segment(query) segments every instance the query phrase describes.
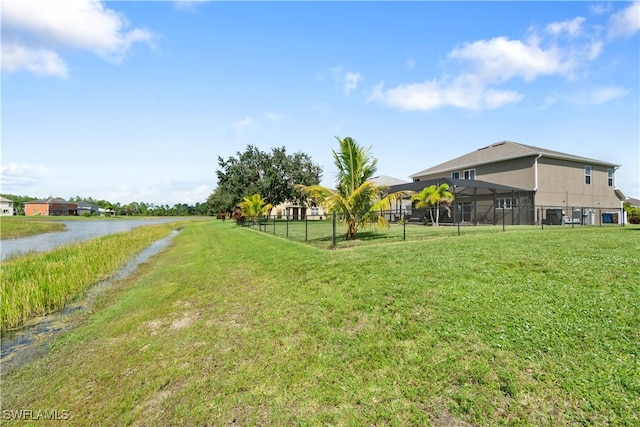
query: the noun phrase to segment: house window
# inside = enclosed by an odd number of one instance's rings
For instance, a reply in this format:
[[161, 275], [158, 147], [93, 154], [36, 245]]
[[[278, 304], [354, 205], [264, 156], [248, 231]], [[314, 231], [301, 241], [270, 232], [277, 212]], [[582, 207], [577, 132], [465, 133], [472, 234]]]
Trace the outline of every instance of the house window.
[[415, 177], [414, 182], [419, 182], [420, 180], [420, 178], [416, 178]]
[[513, 202], [512, 198], [500, 198], [496, 199], [496, 208], [502, 209], [502, 208], [506, 209], [510, 209], [514, 207], [515, 207], [515, 203]]
[[590, 185], [591, 183], [591, 166], [587, 166], [589, 165], [585, 166], [585, 184]]
[[467, 180], [475, 180], [476, 170], [474, 169], [470, 169], [468, 170], [464, 170], [464, 179]]
[[451, 178], [454, 179], [459, 179], [460, 177], [460, 173], [458, 172], [452, 172], [451, 174]]
[[614, 172], [613, 169], [608, 169], [607, 172], [607, 182], [609, 187], [613, 187], [614, 176]]

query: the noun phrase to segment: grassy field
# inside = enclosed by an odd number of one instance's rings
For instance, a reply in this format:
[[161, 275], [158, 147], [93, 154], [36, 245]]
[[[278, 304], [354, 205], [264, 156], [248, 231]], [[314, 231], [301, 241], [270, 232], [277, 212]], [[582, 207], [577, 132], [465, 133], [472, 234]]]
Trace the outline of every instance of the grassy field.
[[1, 239], [5, 239], [22, 237], [44, 233], [61, 231], [65, 230], [65, 224], [54, 222], [48, 222], [24, 219], [27, 217], [0, 216], [0, 235]]
[[640, 231], [639, 227], [514, 229], [503, 233], [470, 233], [412, 242], [372, 240], [366, 245], [330, 251], [237, 227], [231, 222], [212, 221], [188, 224], [170, 249], [141, 268], [132, 280], [103, 296], [81, 326], [55, 340], [48, 355], [20, 369], [2, 373], [2, 401], [5, 423], [21, 410], [57, 411], [68, 417], [64, 425], [430, 425], [638, 425], [640, 421]]

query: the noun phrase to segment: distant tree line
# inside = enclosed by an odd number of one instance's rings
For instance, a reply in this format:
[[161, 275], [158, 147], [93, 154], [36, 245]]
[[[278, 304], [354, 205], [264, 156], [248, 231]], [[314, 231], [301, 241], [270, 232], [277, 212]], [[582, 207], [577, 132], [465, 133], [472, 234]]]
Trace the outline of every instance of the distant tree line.
[[[114, 203], [104, 200], [97, 200], [90, 197], [84, 197], [76, 196], [67, 199], [69, 202], [76, 203], [84, 201], [95, 205], [101, 208], [114, 211], [116, 216], [181, 216], [204, 215], [212, 215], [213, 213], [209, 208], [208, 204], [199, 202], [194, 205], [189, 205], [185, 203], [179, 203], [172, 206], [166, 205], [157, 205], [152, 203], [138, 202], [133, 202], [126, 204]], [[25, 196], [20, 196], [9, 194], [1, 194], [1, 196], [13, 201], [15, 210], [18, 215], [25, 215], [24, 203], [30, 201], [39, 200], [35, 197]], [[56, 197], [63, 199], [63, 197]]]
[[[205, 202], [193, 204], [179, 203], [172, 206], [142, 202], [118, 203], [86, 197], [77, 196], [65, 199], [74, 203], [85, 201], [107, 210], [112, 210], [118, 216], [173, 216], [216, 215], [222, 212], [229, 214], [239, 207], [245, 197], [257, 194], [267, 203], [274, 206], [286, 201], [306, 205], [307, 198], [296, 185], [310, 186], [319, 184], [323, 169], [313, 162], [308, 154], [301, 152], [287, 154], [285, 147], [274, 148], [269, 152], [264, 152], [252, 145], [248, 145], [244, 152], [239, 152], [225, 160], [218, 155], [217, 186]], [[2, 196], [13, 201], [17, 215], [25, 215], [24, 203], [39, 199], [35, 197], [2, 194]]]

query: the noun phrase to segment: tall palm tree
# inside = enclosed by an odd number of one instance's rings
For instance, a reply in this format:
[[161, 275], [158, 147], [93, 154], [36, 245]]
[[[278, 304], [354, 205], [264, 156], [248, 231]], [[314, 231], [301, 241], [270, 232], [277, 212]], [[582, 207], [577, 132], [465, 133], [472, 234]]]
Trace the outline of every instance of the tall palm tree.
[[[429, 210], [432, 223], [437, 227], [439, 224], [439, 216], [441, 203], [445, 206], [448, 216], [450, 216], [450, 211], [449, 207], [454, 199], [454, 195], [448, 191], [449, 187], [448, 184], [444, 183], [437, 187], [433, 185], [426, 187], [419, 193], [412, 196], [411, 201], [418, 201], [415, 207], [422, 208], [430, 208]], [[436, 213], [435, 222], [434, 220], [432, 207], [436, 207]]]
[[378, 212], [390, 209], [391, 203], [404, 193], [394, 193], [385, 195], [386, 187], [377, 185], [370, 181], [377, 169], [377, 160], [369, 155], [370, 148], [365, 148], [361, 146], [353, 139], [349, 137], [342, 139], [336, 137], [339, 143], [338, 151], [332, 149], [335, 164], [338, 170], [336, 174], [336, 190], [318, 185], [310, 186], [297, 185], [301, 192], [318, 203], [324, 205], [330, 212], [340, 214], [340, 220], [346, 225], [347, 231], [346, 236], [348, 240], [355, 239], [359, 230], [366, 226], [388, 227], [388, 221]]
[[272, 208], [272, 204], [266, 204], [266, 201], [258, 194], [253, 194], [255, 195], [245, 197], [240, 204], [240, 206], [243, 216], [252, 220], [253, 224], [257, 224], [258, 218], [267, 214], [270, 209]]

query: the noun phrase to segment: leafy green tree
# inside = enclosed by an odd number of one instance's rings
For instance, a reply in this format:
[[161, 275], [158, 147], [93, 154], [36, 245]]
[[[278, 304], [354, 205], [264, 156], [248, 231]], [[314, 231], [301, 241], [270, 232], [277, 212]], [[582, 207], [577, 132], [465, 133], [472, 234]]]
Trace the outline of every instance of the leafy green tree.
[[640, 208], [636, 207], [634, 207], [628, 202], [624, 202], [623, 207], [624, 211], [627, 212], [627, 218], [629, 223], [632, 224], [640, 224]]
[[[443, 204], [449, 217], [450, 215], [450, 211], [449, 207], [454, 199], [454, 195], [448, 191], [449, 187], [448, 184], [444, 183], [437, 187], [434, 185], [427, 187], [417, 194], [414, 194], [411, 199], [413, 201], [417, 201], [416, 207], [421, 208], [428, 208], [430, 213], [431, 220], [434, 226], [439, 226], [439, 220], [440, 208]], [[436, 215], [434, 221], [433, 211], [435, 206]]]
[[253, 224], [257, 224], [259, 218], [267, 214], [272, 207], [272, 205], [267, 203], [259, 194], [254, 194], [254, 195], [245, 197], [240, 204], [241, 211], [244, 217], [252, 220]]
[[287, 155], [285, 147], [275, 148], [269, 153], [260, 151], [256, 146], [249, 145], [245, 151], [225, 160], [218, 156], [218, 168], [216, 172], [218, 179], [218, 185], [207, 201], [212, 212], [231, 212], [247, 195], [260, 194], [272, 205], [276, 205], [286, 201], [297, 203], [304, 201], [300, 192], [294, 184], [317, 185], [320, 181], [322, 171], [321, 167], [313, 163], [309, 155], [299, 152], [292, 155]]
[[339, 151], [332, 150], [335, 164], [338, 170], [336, 177], [336, 190], [318, 185], [307, 186], [303, 185], [297, 185], [304, 195], [327, 207], [330, 212], [340, 213], [340, 219], [347, 229], [346, 236], [348, 240], [355, 239], [359, 230], [365, 227], [375, 226], [381, 228], [388, 228], [388, 222], [379, 212], [390, 209], [392, 202], [406, 193], [400, 192], [385, 194], [387, 187], [377, 185], [371, 181], [377, 169], [377, 160], [369, 155], [370, 148], [363, 148], [353, 139], [349, 137], [342, 139], [336, 137], [339, 143]]
[[226, 191], [222, 186], [218, 186], [209, 196], [206, 202], [209, 208], [210, 214], [217, 214], [223, 212], [227, 213], [232, 212], [233, 208], [237, 203], [234, 195], [230, 191]]

